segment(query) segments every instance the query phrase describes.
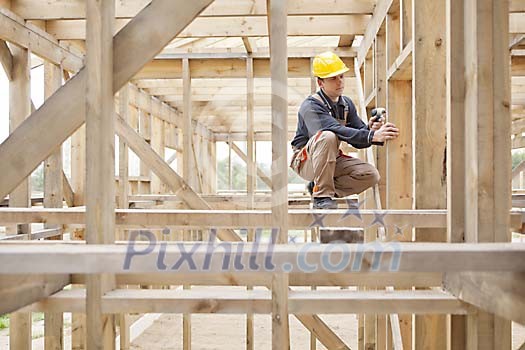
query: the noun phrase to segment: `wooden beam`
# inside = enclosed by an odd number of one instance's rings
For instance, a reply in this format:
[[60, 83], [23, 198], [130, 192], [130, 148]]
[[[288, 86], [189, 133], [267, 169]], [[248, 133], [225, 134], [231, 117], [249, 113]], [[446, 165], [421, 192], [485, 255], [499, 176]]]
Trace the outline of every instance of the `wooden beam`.
[[[228, 17], [213, 17], [197, 18], [184, 30], [176, 37], [180, 38], [261, 37], [268, 36], [267, 20], [262, 16], [254, 17], [230, 16]], [[315, 16], [292, 16], [288, 18], [288, 28], [286, 33], [290, 36], [330, 36], [345, 33], [349, 35], [363, 35], [370, 19], [369, 15], [319, 15]], [[85, 20], [73, 19], [75, 20], [51, 20], [47, 22], [47, 31], [60, 40], [85, 40]], [[128, 23], [130, 19], [117, 19], [115, 32], [122, 28]]]
[[[307, 314], [323, 312], [323, 307], [327, 314], [341, 314], [354, 313], [381, 314], [385, 312], [413, 312], [419, 314], [435, 313], [440, 314], [466, 314], [475, 311], [472, 307], [443, 291], [397, 291], [393, 292], [377, 291], [351, 291], [347, 290], [333, 291], [324, 291], [294, 291], [286, 294], [282, 302], [288, 305], [289, 313], [301, 313]], [[261, 290], [251, 291], [229, 290], [225, 293], [201, 289], [193, 290], [117, 289], [106, 294], [103, 298], [104, 311], [116, 313], [124, 309], [134, 313], [181, 313], [204, 314], [210, 313], [225, 314], [235, 314], [251, 312], [259, 314], [267, 314], [272, 313], [273, 295], [269, 291]], [[82, 312], [84, 308], [85, 290], [76, 289], [61, 291], [52, 296], [27, 308], [32, 311]], [[286, 322], [282, 313], [281, 322]]]
[[341, 35], [339, 39], [338, 46], [339, 47], [351, 47], [353, 43], [355, 36], [353, 35]]
[[242, 39], [246, 52], [249, 54], [253, 53], [254, 50], [253, 49], [251, 41], [250, 43], [250, 38], [246, 37], [243, 36]]
[[[158, 154], [153, 151], [150, 145], [145, 141], [126, 123], [121, 118], [117, 118], [116, 129], [117, 134], [125, 140], [133, 151], [156, 173], [158, 177], [186, 202], [190, 208], [199, 209], [210, 209], [210, 206], [195, 193], [187, 184]], [[231, 230], [220, 230], [218, 237], [225, 240], [234, 241], [238, 241], [241, 239]]]
[[[0, 145], [0, 162], [7, 164], [21, 164], [16, 172], [12, 172], [0, 178], [0, 198], [4, 197], [38, 166], [52, 151], [77, 129], [83, 124], [85, 112], [82, 97], [84, 93], [83, 88], [87, 77], [84, 69], [76, 75], [40, 108], [27, 119], [10, 138]], [[130, 25], [121, 30], [114, 39], [114, 59], [113, 86], [115, 91], [119, 89], [145, 64], [149, 61], [201, 11], [209, 4], [212, 0], [198, 0], [191, 3], [184, 3], [177, 1], [160, 0], [154, 2], [133, 19]], [[41, 130], [52, 130], [53, 132], [42, 135]], [[136, 54], [130, 55], [130, 51], [136, 50]], [[141, 37], [140, 43], [135, 39]]]
[[[102, 2], [95, 0], [87, 0], [86, 4], [87, 20], [87, 35], [86, 44], [87, 48], [86, 63], [86, 93], [85, 97], [86, 125], [86, 240], [88, 244], [106, 244], [115, 242], [115, 187], [114, 183], [115, 171], [115, 154], [114, 150], [115, 140], [114, 93], [113, 80], [107, 77], [113, 76], [113, 33], [115, 4], [111, 1]], [[99, 350], [106, 349], [115, 349], [115, 339], [116, 335], [114, 315], [106, 314], [102, 308], [102, 296], [116, 287], [114, 276], [109, 274], [87, 275], [86, 287], [87, 348]]]
[[[44, 161], [44, 207], [55, 208], [63, 208], [64, 188], [63, 164], [62, 153], [62, 147], [59, 147], [49, 158]], [[44, 316], [44, 343], [46, 348], [55, 349], [62, 349], [63, 325], [63, 314], [47, 313]], [[62, 69], [58, 66], [48, 62], [44, 62], [44, 95], [46, 99], [62, 86]], [[43, 226], [47, 229], [59, 229], [59, 234], [45, 239], [58, 240], [62, 239], [61, 226], [47, 225]]]
[[25, 24], [24, 20], [5, 8], [0, 8], [0, 39], [10, 42], [20, 47], [28, 49], [33, 53], [53, 63], [60, 63], [63, 69], [75, 72], [79, 71], [84, 66], [82, 57], [73, 54], [59, 45], [57, 40], [43, 30], [33, 25]]
[[[167, 226], [180, 227], [203, 227], [267, 228], [272, 227], [270, 211], [266, 210], [247, 211], [243, 210], [210, 210], [206, 208], [197, 210], [116, 210], [116, 221], [119, 226], [135, 227], [143, 225], [154, 228]], [[343, 209], [335, 210], [328, 213], [301, 209], [291, 209], [288, 214], [290, 227], [300, 229], [311, 226], [323, 225], [327, 227], [335, 227], [344, 225], [348, 227], [366, 227], [377, 224], [392, 228], [396, 225], [400, 227], [435, 228], [445, 228], [447, 215], [446, 210], [360, 210], [360, 216], [346, 215], [349, 210]], [[80, 208], [48, 209], [40, 208], [0, 208], [0, 224], [19, 223], [81, 224], [85, 223], [85, 210]], [[156, 165], [157, 174], [163, 179], [169, 175], [175, 179], [165, 183], [184, 192], [176, 193], [182, 198], [190, 192], [175, 172], [160, 171], [160, 166]], [[513, 228], [520, 228], [522, 223], [522, 217], [520, 212], [513, 212], [510, 216]], [[187, 200], [195, 209], [200, 201], [205, 202], [193, 193]], [[118, 123], [117, 130], [120, 134], [125, 136], [133, 150], [145, 151], [133, 146], [135, 140], [127, 137], [127, 133], [120, 133]], [[163, 160], [162, 168], [168, 167]], [[194, 201], [193, 195], [200, 199]]]
[[[31, 112], [30, 79], [30, 55], [29, 50], [13, 46], [12, 50], [13, 60], [12, 79], [9, 83], [9, 124], [10, 138], [13, 133], [23, 122]], [[10, 329], [15, 331], [10, 332], [10, 345], [12, 349], [28, 350], [31, 349], [31, 314], [25, 313], [12, 313], [10, 320]], [[0, 197], [2, 198], [10, 191], [9, 202], [9, 206], [14, 207], [30, 207], [31, 190], [30, 183], [26, 177], [20, 180], [17, 188], [12, 188]], [[31, 230], [30, 225], [14, 225], [14, 232], [7, 232], [13, 234], [30, 234]]]
[[[14, 12], [27, 19], [40, 19], [44, 20], [63, 19], [72, 19], [85, 18], [85, 8], [83, 0], [56, 0], [51, 3], [45, 4], [37, 0], [18, 0], [13, 2], [11, 8]], [[362, 0], [349, 2], [344, 0], [334, 0], [331, 2], [332, 6], [322, 6], [316, 1], [290, 0], [287, 6], [288, 15], [309, 15], [307, 16], [334, 14], [371, 14], [374, 8], [375, 2], [370, 0]], [[215, 0], [212, 5], [202, 13], [201, 17], [236, 16], [266, 16], [266, 5], [265, 0], [239, 0], [234, 4], [227, 0]], [[151, 0], [130, 0], [116, 4], [116, 18], [129, 18], [133, 17], [148, 4]]]
[[288, 218], [286, 214], [288, 210], [288, 173], [287, 146], [288, 124], [286, 119], [288, 114], [287, 93], [288, 64], [287, 55], [287, 22], [286, 1], [267, 0], [268, 12], [268, 27], [271, 57], [270, 61], [272, 96], [271, 106], [272, 110], [272, 187], [272, 226], [279, 229], [277, 243], [288, 243]]
[[25, 306], [30, 305], [47, 297], [61, 290], [70, 283], [71, 278], [70, 275], [36, 275], [32, 274], [24, 275], [6, 275], [2, 274], [0, 277], [0, 313], [5, 314], [16, 311]]
[[198, 174], [197, 165], [193, 156], [193, 141], [192, 118], [192, 107], [191, 103], [192, 99], [191, 92], [191, 76], [189, 63], [189, 59], [183, 59], [182, 64], [183, 86], [183, 125], [182, 129], [183, 145], [183, 158], [182, 156], [183, 179], [193, 188], [197, 188], [198, 184], [197, 178]]
[[[413, 13], [409, 16], [413, 21], [407, 26], [413, 31], [408, 35], [419, 39], [413, 42], [413, 74], [412, 87], [414, 105], [412, 111], [413, 115], [414, 153], [414, 209], [446, 209], [447, 202], [446, 171], [446, 90], [446, 1], [422, 0], [412, 3], [403, 1], [403, 11], [412, 6]], [[447, 331], [446, 315], [441, 315], [416, 316], [414, 320], [414, 349], [440, 350], [447, 348], [447, 339], [444, 335]], [[447, 229], [423, 229], [415, 229], [415, 238], [417, 242], [447, 242]], [[431, 136], [425, 130], [434, 130]], [[433, 88], [435, 93], [427, 94]], [[429, 65], [435, 69], [428, 69]]]
[[[245, 58], [219, 58], [213, 59], [198, 59], [190, 61], [190, 74], [192, 78], [246, 78]], [[141, 71], [135, 75], [134, 79], [182, 79], [182, 59], [155, 59], [145, 65]], [[290, 78], [310, 77], [310, 58], [288, 58], [288, 72]], [[270, 67], [270, 59], [266, 58], [254, 58], [254, 78], [268, 78], [271, 76]], [[352, 57], [341, 58], [349, 68], [353, 67], [354, 63]], [[349, 72], [349, 76], [353, 76], [353, 72]]]
[[[5, 242], [0, 245], [0, 260], [3, 274], [41, 274], [86, 273], [90, 274], [103, 273], [150, 273], [174, 274], [170, 267], [181, 259], [185, 253], [192, 252], [192, 262], [198, 267], [205, 268], [206, 273], [224, 273], [221, 262], [225, 254], [215, 254], [210, 258], [210, 247], [206, 242], [185, 245], [171, 244], [166, 245], [165, 264], [169, 267], [160, 270], [157, 265], [159, 249], [148, 248], [150, 241], [109, 245], [93, 245], [64, 243], [60, 244], [42, 241], [31, 244], [25, 243]], [[378, 242], [367, 245], [349, 244], [342, 247], [350, 259], [338, 269], [340, 273], [413, 272], [525, 272], [525, 248], [524, 244], [508, 243], [477, 243], [473, 244], [435, 243], [420, 243]], [[278, 246], [259, 244], [255, 262], [263, 264], [265, 257], [271, 254], [275, 273], [283, 272], [283, 266], [291, 273], [304, 272], [304, 267], [299, 256], [306, 256], [309, 267], [317, 267], [316, 273], [329, 273], [332, 268], [323, 261], [328, 253], [333, 253], [333, 249], [328, 245], [288, 245]], [[243, 267], [236, 272], [254, 272], [249, 263], [254, 256], [252, 244], [223, 242], [215, 248], [229, 247]], [[177, 265], [177, 273], [196, 273], [192, 264], [184, 263]], [[83, 262], [74, 264], [70, 261]], [[204, 265], [206, 258], [209, 264]], [[35, 266], [34, 261], [40, 261]]]
[[[129, 166], [128, 162], [129, 154], [128, 145], [124, 141], [119, 138], [119, 189], [118, 196], [119, 200], [118, 205], [119, 208], [127, 209], [129, 206], [128, 194], [129, 196]], [[127, 124], [129, 119], [129, 84], [127, 84], [119, 91], [119, 115]]]
[[288, 286], [288, 274], [275, 274], [272, 276], [271, 301], [272, 325], [272, 349], [290, 349], [289, 313], [288, 302], [289, 287]]
[[9, 81], [13, 80], [12, 74], [13, 64], [13, 60], [11, 52], [9, 48], [4, 40], [0, 40], [0, 62], [2, 65], [5, 73]]
[[[446, 64], [446, 96], [447, 139], [446, 162], [447, 172], [447, 241], [453, 243], [460, 243], [465, 242], [465, 222], [466, 218], [465, 203], [465, 107], [465, 64], [464, 57], [464, 1], [446, 0], [446, 43], [447, 47]], [[467, 333], [465, 316], [451, 315], [448, 322], [450, 329], [448, 339], [450, 350], [465, 350]]]
[[[332, 273], [328, 274], [320, 273], [303, 273], [289, 273], [289, 286], [335, 286], [339, 287], [364, 286], [382, 288], [389, 286], [404, 288], [409, 288], [413, 286], [426, 287], [442, 283], [443, 279], [443, 273], [377, 273], [373, 274], [361, 273]], [[233, 273], [208, 274], [204, 275], [192, 273], [188, 274], [136, 273], [116, 275], [118, 285], [133, 284], [160, 285], [181, 285], [185, 284], [192, 285], [243, 286], [247, 285], [262, 286], [271, 284], [272, 272], [261, 272], [255, 273]], [[72, 284], [85, 284], [85, 275], [72, 274]]]
[[499, 273], [467, 273], [445, 274], [444, 285], [446, 290], [457, 297], [461, 300], [469, 303], [487, 312], [493, 313], [507, 320], [525, 324], [525, 275], [522, 273], [511, 273], [507, 272]]
[[387, 80], [406, 80], [404, 81], [412, 80], [413, 68], [412, 70], [413, 62], [413, 43], [410, 41], [402, 51], [400, 55], [396, 58], [394, 62], [388, 70], [387, 75]]
[[[469, 44], [464, 46], [465, 64], [465, 138], [466, 142], [465, 165], [465, 178], [469, 179], [465, 186], [465, 208], [466, 212], [465, 231], [466, 242], [506, 242], [510, 240], [509, 222], [504, 212], [511, 206], [511, 155], [510, 132], [511, 128], [510, 105], [509, 28], [509, 9], [497, 1], [483, 0], [465, 3], [464, 28], [466, 38], [470, 38]], [[489, 313], [480, 311], [477, 316], [467, 316], [467, 329], [468, 333], [466, 349], [511, 349], [511, 326], [509, 322]]]
[[[247, 155], [232, 141], [227, 143], [231, 146], [232, 150], [240, 157], [242, 161], [246, 163], [248, 167], [250, 161], [249, 160]], [[259, 178], [270, 188], [271, 188], [272, 182], [270, 178], [257, 166], [256, 167], [256, 173]]]
[[359, 49], [357, 59], [357, 64], [359, 68], [365, 61], [366, 56], [374, 41], [374, 39], [379, 31], [384, 21], [393, 2], [393, 0], [379, 0], [374, 10], [372, 17], [369, 22], [366, 29], [364, 36]]
[[[256, 51], [247, 54], [245, 47], [222, 48], [208, 47], [204, 48], [194, 47], [189, 52], [187, 48], [166, 48], [156, 57], [159, 59], [178, 59], [187, 58], [191, 60], [202, 59], [246, 59], [247, 57], [258, 58], [270, 58], [269, 47], [257, 47]], [[342, 58], [356, 57], [357, 53], [357, 49], [353, 47], [323, 46], [317, 46], [313, 47], [289, 47], [288, 58], [307, 58], [314, 57], [318, 54], [328, 50], [332, 51]], [[254, 49], [253, 38], [248, 38], [248, 40]]]
[[[253, 60], [251, 57], [246, 60], [246, 91], [247, 99], [246, 97], [247, 105], [246, 111], [247, 123], [246, 121], [247, 129], [247, 136], [246, 140], [247, 144], [247, 153], [246, 157], [247, 171], [247, 188], [248, 204], [250, 208], [253, 208], [255, 200], [254, 197], [254, 192], [257, 187], [256, 175], [257, 177], [259, 170], [256, 163], [256, 156], [255, 152], [256, 146], [254, 124], [254, 83]], [[271, 188], [271, 180], [270, 182], [269, 188]], [[232, 145], [234, 144], [232, 140]]]

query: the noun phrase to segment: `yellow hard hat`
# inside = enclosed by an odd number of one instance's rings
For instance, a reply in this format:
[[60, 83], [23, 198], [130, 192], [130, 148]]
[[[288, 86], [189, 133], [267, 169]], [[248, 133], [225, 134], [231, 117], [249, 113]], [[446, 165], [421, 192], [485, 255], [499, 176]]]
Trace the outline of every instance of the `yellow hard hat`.
[[329, 51], [320, 54], [315, 57], [313, 63], [313, 68], [312, 66], [314, 76], [318, 77], [323, 79], [333, 77], [344, 73], [350, 70], [341, 59], [334, 53]]

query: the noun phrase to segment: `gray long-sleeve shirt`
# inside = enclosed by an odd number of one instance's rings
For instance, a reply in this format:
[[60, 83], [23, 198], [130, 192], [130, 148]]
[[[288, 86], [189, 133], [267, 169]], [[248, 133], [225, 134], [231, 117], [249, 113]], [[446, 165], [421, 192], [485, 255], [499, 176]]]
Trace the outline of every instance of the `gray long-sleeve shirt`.
[[[361, 119], [358, 115], [355, 106], [351, 100], [345, 96], [340, 96], [338, 103], [334, 103], [321, 91], [317, 93], [322, 97], [322, 101], [310, 95], [302, 104], [298, 113], [298, 121], [296, 134], [291, 144], [294, 149], [302, 148], [306, 145], [309, 139], [319, 131], [332, 131], [338, 136], [339, 140], [346, 142], [356, 148], [366, 148], [371, 146], [374, 133]], [[348, 112], [345, 121], [343, 116], [346, 109]]]

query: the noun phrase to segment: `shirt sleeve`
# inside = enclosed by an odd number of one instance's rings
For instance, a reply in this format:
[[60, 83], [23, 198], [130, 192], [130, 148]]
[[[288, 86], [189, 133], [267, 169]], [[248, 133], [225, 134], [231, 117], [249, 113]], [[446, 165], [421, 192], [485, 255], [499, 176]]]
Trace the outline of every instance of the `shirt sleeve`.
[[312, 101], [310, 102], [303, 114], [304, 121], [308, 129], [310, 135], [314, 134], [318, 131], [331, 131], [335, 133], [341, 141], [346, 142], [356, 148], [365, 148], [370, 147], [374, 132], [368, 129], [366, 125], [361, 120], [360, 124], [353, 126], [344, 126], [338, 123], [328, 112], [325, 107]]
[[[348, 104], [349, 109], [346, 121], [346, 127], [352, 127], [357, 128], [361, 130], [370, 130], [368, 125], [358, 116], [357, 110], [352, 100], [348, 98], [344, 98]], [[371, 131], [369, 140], [371, 145], [383, 146], [385, 142], [372, 142], [374, 131]]]

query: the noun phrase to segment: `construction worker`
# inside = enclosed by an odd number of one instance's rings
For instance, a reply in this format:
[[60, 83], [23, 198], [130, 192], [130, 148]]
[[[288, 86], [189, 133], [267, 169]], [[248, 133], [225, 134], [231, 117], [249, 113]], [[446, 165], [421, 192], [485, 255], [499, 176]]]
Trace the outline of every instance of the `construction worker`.
[[308, 97], [302, 104], [298, 113], [298, 121], [296, 134], [291, 144], [294, 152], [290, 166], [299, 176], [308, 181], [313, 181], [313, 209], [337, 209], [337, 204], [333, 197], [345, 197], [352, 194], [357, 194], [378, 183], [380, 178], [378, 171], [374, 166], [357, 158], [346, 155], [339, 149], [340, 141], [346, 142], [356, 148], [367, 148], [373, 144], [382, 145], [386, 141], [394, 139], [399, 135], [399, 131], [394, 124], [372, 119], [367, 125], [361, 120], [351, 99], [343, 95], [344, 87], [344, 74], [350, 70], [337, 55], [331, 52], [325, 52], [315, 57], [312, 69], [320, 88], [318, 92]]

